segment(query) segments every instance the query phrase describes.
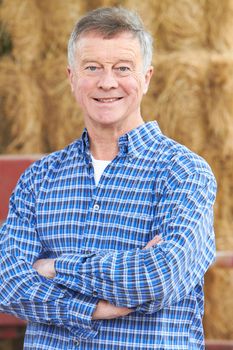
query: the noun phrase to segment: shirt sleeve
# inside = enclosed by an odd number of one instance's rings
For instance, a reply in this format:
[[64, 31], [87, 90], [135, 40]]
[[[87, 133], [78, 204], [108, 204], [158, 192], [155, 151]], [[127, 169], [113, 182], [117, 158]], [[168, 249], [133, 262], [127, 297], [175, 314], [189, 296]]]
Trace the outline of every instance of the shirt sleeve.
[[97, 321], [92, 321], [92, 314], [95, 309], [99, 298], [78, 293], [56, 284], [52, 281], [40, 276], [32, 267], [33, 263], [37, 260], [43, 249], [35, 227], [36, 220], [35, 215], [35, 200], [33, 192], [29, 189], [21, 178], [10, 200], [10, 207], [8, 217], [1, 229], [0, 234], [0, 247], [1, 251], [0, 260], [0, 308], [1, 312], [12, 314], [20, 318], [30, 321], [50, 324], [67, 327], [72, 332], [85, 338], [94, 337], [97, 333], [101, 322]]
[[137, 249], [129, 251], [99, 252], [90, 256], [64, 255], [55, 260], [56, 277], [54, 281], [86, 295], [99, 297], [119, 306], [136, 307], [138, 311], [151, 313], [177, 302], [189, 294], [196, 285], [203, 280], [204, 274], [215, 258], [215, 243], [213, 229], [213, 207], [216, 191], [216, 183], [212, 174], [207, 171], [182, 174], [182, 171], [170, 175], [169, 183], [156, 206], [156, 220], [154, 224], [154, 233], [162, 235], [163, 243], [146, 250]]

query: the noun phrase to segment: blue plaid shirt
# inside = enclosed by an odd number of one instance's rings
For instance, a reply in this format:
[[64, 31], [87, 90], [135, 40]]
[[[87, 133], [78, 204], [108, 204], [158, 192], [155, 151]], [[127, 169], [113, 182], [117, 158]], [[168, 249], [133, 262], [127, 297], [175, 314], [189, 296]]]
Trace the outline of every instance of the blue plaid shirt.
[[[204, 349], [202, 320], [203, 314], [203, 275], [214, 260], [215, 250], [213, 227], [213, 205], [216, 189], [215, 180], [209, 167], [203, 159], [162, 134], [156, 122], [146, 123], [119, 138], [119, 154], [106, 168], [97, 187], [94, 181], [94, 172], [90, 156], [88, 134], [85, 130], [82, 137], [63, 150], [52, 154], [34, 163], [21, 177], [11, 197], [9, 215], [1, 230], [0, 289], [0, 310], [28, 320], [24, 349], [43, 350], [67, 349], [94, 350], [125, 350], [132, 349], [181, 350]], [[92, 314], [99, 299], [105, 299], [116, 305], [134, 308], [134, 312], [127, 316], [111, 320], [92, 321]], [[56, 276], [53, 281], [40, 276], [32, 267], [37, 258], [56, 258]], [[141, 249], [156, 235], [161, 235], [163, 243], [146, 250]]]

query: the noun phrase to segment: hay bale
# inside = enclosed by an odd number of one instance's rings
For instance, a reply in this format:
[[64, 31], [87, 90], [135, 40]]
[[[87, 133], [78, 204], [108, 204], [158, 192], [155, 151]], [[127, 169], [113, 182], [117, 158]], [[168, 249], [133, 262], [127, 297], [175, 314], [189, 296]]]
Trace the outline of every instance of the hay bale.
[[215, 54], [210, 55], [210, 63], [208, 73], [207, 98], [206, 102], [207, 106], [208, 123], [210, 132], [211, 139], [210, 139], [214, 146], [218, 148], [218, 152], [226, 156], [231, 155], [233, 151], [233, 100], [232, 96], [233, 88], [233, 53], [221, 55]]
[[[217, 249], [222, 250], [233, 250], [233, 238], [232, 234], [233, 230], [233, 205], [232, 201], [233, 193], [232, 183], [233, 171], [233, 158], [230, 162], [232, 169], [225, 169], [224, 165], [222, 171], [215, 175], [217, 179], [218, 185], [218, 193], [215, 208], [215, 228]], [[217, 161], [217, 156], [214, 161]]]
[[208, 44], [210, 48], [218, 51], [222, 52], [233, 49], [233, 0], [221, 0], [223, 1], [215, 0], [206, 1], [206, 21], [208, 28]]
[[204, 48], [206, 43], [206, 31], [205, 8], [205, 0], [180, 0], [175, 2], [170, 0], [161, 1], [160, 15], [159, 19], [160, 25], [157, 32], [158, 40], [158, 46], [166, 50], [196, 49]]
[[205, 146], [206, 140], [206, 124], [205, 101], [205, 87], [206, 75], [208, 64], [208, 56], [203, 52], [198, 52], [194, 51], [186, 54], [180, 53], [175, 53], [168, 55], [156, 55], [154, 65], [155, 70], [153, 79], [148, 93], [145, 97], [143, 102], [142, 113], [146, 120], [157, 119], [164, 133], [168, 136], [175, 139], [189, 147], [196, 152], [201, 153]]
[[[178, 0], [180, 1], [166, 0], [162, 1], [158, 0], [146, 2], [140, 1], [129, 0], [125, 2], [128, 7], [133, 7], [140, 12], [146, 23], [149, 22], [149, 28], [152, 32], [156, 42], [156, 46], [159, 51], [166, 51], [194, 49], [204, 48], [206, 44], [206, 31], [205, 8], [205, 0]], [[147, 21], [147, 16], [150, 20]]]
[[43, 32], [44, 36], [45, 44], [45, 56], [48, 50], [53, 53], [58, 52], [66, 52], [67, 47], [67, 43], [72, 29], [74, 25], [78, 19], [85, 11], [85, 1], [69, 0], [41, 0], [37, 2], [37, 3], [42, 13]]
[[232, 236], [233, 228], [233, 200], [232, 202], [233, 194], [232, 180], [233, 176], [233, 155], [226, 157], [220, 152], [218, 147], [213, 145], [210, 141], [211, 141], [211, 137], [208, 137], [208, 142], [204, 151], [202, 155], [203, 155], [210, 165], [214, 173], [217, 180], [218, 186], [217, 196], [215, 206], [215, 224], [216, 244], [218, 250], [233, 250], [233, 234]]
[[0, 20], [0, 57], [6, 55], [10, 55], [12, 51], [13, 46], [12, 42], [12, 38], [11, 38], [10, 34], [5, 27], [5, 26]]
[[97, 7], [106, 7], [121, 6], [125, 7], [125, 1], [123, 0], [93, 0], [89, 3], [88, 10], [95, 9]]
[[43, 138], [46, 149], [46, 153], [62, 148], [75, 139], [80, 136], [84, 126], [80, 108], [78, 106], [71, 92], [66, 72], [67, 63], [65, 55], [60, 55], [59, 58], [51, 56], [44, 61], [40, 65], [37, 70], [37, 78], [39, 86], [43, 92], [44, 106], [45, 110], [43, 122]]
[[232, 296], [233, 286], [233, 269], [227, 269], [229, 270], [212, 267], [208, 272], [205, 279], [205, 292], [206, 296], [205, 305], [205, 313], [204, 322], [205, 334], [207, 338], [216, 339], [232, 339], [233, 331], [232, 313], [233, 307], [233, 300]]
[[41, 141], [41, 123], [43, 110], [42, 109], [42, 103], [39, 89], [31, 77], [21, 71], [19, 67], [12, 61], [8, 58], [5, 58], [0, 61], [1, 78], [0, 83], [0, 96], [1, 101], [0, 108], [1, 125], [0, 132], [1, 137], [0, 152], [3, 153], [39, 153], [43, 151]]
[[37, 60], [40, 55], [43, 45], [42, 37], [41, 18], [41, 14], [34, 0], [4, 0], [0, 5], [0, 21], [2, 24], [2, 26], [8, 34], [12, 42], [12, 49], [10, 53], [16, 62], [22, 64], [26, 70], [26, 68], [30, 68], [33, 62]]

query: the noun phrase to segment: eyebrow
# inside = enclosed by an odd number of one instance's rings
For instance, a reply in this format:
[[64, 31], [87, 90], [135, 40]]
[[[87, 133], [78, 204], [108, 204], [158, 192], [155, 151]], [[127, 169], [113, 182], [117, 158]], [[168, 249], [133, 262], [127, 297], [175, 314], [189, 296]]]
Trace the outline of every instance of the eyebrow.
[[92, 62], [98, 63], [98, 61], [93, 59], [83, 59], [85, 60], [81, 60], [82, 65], [83, 64], [86, 64]]
[[[101, 65], [101, 63], [97, 60], [93, 59], [89, 58], [91, 59], [87, 58], [89, 59], [85, 59], [82, 61], [80, 62], [84, 65], [90, 63], [96, 63]], [[114, 64], [115, 65], [121, 63], [127, 63], [133, 66], [135, 65], [133, 61], [131, 60], [125, 59], [121, 59]]]
[[134, 65], [134, 62], [132, 60], [122, 59], [117, 62], [118, 63], [127, 63], [133, 65]]

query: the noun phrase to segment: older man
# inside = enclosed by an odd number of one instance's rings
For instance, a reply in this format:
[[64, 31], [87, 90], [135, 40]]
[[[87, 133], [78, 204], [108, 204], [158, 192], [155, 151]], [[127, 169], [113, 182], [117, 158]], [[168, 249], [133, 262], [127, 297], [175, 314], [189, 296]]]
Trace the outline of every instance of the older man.
[[73, 349], [91, 350], [116, 349], [181, 350], [204, 349], [202, 318], [203, 314], [203, 276], [214, 258], [215, 250], [213, 227], [213, 208], [216, 186], [211, 170], [204, 160], [162, 134], [156, 122], [144, 123], [140, 108], [142, 97], [147, 91], [153, 71], [151, 64], [152, 52], [152, 37], [146, 32], [140, 19], [133, 13], [123, 8], [100, 8], [89, 13], [77, 23], [70, 38], [68, 54], [69, 62], [68, 73], [72, 91], [83, 112], [86, 127], [81, 137], [63, 150], [54, 153], [37, 162], [23, 174], [11, 198], [8, 218], [1, 232], [1, 277], [0, 298], [1, 310], [11, 313], [28, 320], [24, 349], [36, 350]]

